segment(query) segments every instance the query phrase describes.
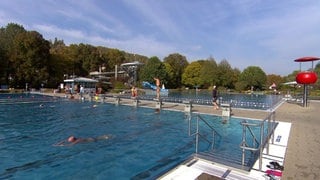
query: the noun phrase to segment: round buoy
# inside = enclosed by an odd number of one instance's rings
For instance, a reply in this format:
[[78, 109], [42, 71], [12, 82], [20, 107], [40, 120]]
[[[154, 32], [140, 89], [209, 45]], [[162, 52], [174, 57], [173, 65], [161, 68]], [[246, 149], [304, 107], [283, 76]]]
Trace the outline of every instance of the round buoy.
[[317, 74], [315, 72], [305, 71], [303, 72], [298, 73], [296, 77], [296, 81], [300, 84], [314, 84], [317, 80]]

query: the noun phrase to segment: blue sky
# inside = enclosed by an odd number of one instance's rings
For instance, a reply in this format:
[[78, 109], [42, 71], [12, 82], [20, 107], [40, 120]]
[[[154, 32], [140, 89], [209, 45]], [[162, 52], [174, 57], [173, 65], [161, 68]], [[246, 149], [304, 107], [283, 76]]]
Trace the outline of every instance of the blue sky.
[[[161, 60], [172, 53], [179, 53], [185, 56], [189, 62], [212, 57], [219, 63], [223, 59], [227, 60], [233, 68], [239, 68], [241, 71], [248, 66], [259, 66], [268, 74], [288, 75], [293, 71], [299, 69], [299, 65], [294, 59], [306, 56], [320, 56], [320, 0], [314, 0], [193, 0], [0, 0], [0, 26], [4, 27], [11, 22], [18, 23], [28, 30], [35, 30], [42, 34], [46, 40], [52, 40], [56, 37], [63, 40], [68, 45], [72, 43], [87, 43], [95, 46], [99, 45], [148, 56], [158, 56]], [[304, 63], [301, 67], [305, 69], [311, 67], [311, 63]]]

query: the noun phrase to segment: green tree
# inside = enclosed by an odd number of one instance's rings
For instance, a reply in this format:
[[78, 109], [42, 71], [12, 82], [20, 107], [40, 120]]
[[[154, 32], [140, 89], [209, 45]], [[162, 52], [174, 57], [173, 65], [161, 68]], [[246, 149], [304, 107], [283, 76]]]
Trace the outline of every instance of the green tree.
[[187, 86], [192, 88], [197, 86], [198, 87], [202, 86], [203, 85], [201, 80], [200, 77], [201, 67], [201, 63], [200, 63], [196, 61], [191, 63], [185, 68], [183, 75], [182, 73], [182, 83]]
[[272, 74], [268, 75], [267, 76], [266, 87], [270, 87], [274, 82], [277, 87], [278, 90], [280, 88], [282, 83], [284, 83], [284, 78], [279, 75]]
[[1, 83], [9, 84], [13, 85], [14, 81], [13, 80], [13, 75], [15, 74], [15, 70], [13, 66], [13, 62], [15, 57], [14, 51], [15, 53], [14, 46], [14, 40], [17, 35], [21, 33], [25, 33], [26, 31], [23, 27], [23, 26], [13, 23], [9, 23], [5, 28], [0, 28], [0, 65], [1, 63], [0, 72], [0, 77]]
[[80, 44], [79, 47], [79, 53], [77, 59], [81, 62], [83, 71], [82, 76], [87, 76], [90, 72], [98, 70], [100, 65], [101, 65], [101, 60], [100, 55], [96, 47], [86, 44]]
[[67, 48], [65, 48], [62, 56], [63, 56], [65, 60], [68, 65], [65, 70], [65, 74], [68, 76], [76, 75], [80, 75], [80, 70], [82, 66], [77, 59], [78, 51], [78, 45], [74, 44], [70, 44]]
[[[240, 75], [239, 80], [242, 85], [242, 87], [246, 89], [251, 89], [251, 87], [255, 90], [260, 90], [265, 89], [265, 85], [266, 83], [267, 77], [265, 73], [260, 67], [254, 66], [248, 66]], [[243, 90], [245, 89], [241, 89]]]
[[69, 65], [70, 67], [71, 65], [72, 64], [68, 64], [68, 60], [67, 62], [63, 55], [57, 54], [51, 54], [48, 62], [49, 66], [48, 72], [50, 76], [49, 80], [48, 81], [48, 87], [52, 87], [56, 88], [59, 84], [63, 82], [64, 78], [68, 78], [64, 76], [66, 73]]
[[315, 73], [316, 71], [318, 78], [318, 79], [316, 83], [315, 82], [315, 86], [318, 90], [320, 87], [320, 79], [319, 81], [320, 77], [320, 63], [319, 63], [315, 66], [314, 71]]
[[53, 54], [61, 54], [64, 50], [66, 47], [66, 46], [63, 40], [58, 40], [56, 37], [53, 42], [51, 41], [49, 41], [50, 45], [50, 53]]
[[144, 66], [140, 69], [139, 74], [139, 78], [141, 81], [154, 82], [154, 78], [156, 77], [159, 78], [162, 84], [166, 84], [167, 82], [167, 74], [165, 65], [159, 59], [159, 58], [154, 56], [149, 59]]
[[233, 78], [232, 82], [233, 80], [233, 89], [237, 88], [236, 87], [237, 82], [239, 82], [239, 79], [241, 72], [238, 68], [234, 68], [233, 71], [233, 75], [232, 80]]
[[50, 44], [50, 51], [49, 68], [50, 80], [49, 78], [48, 85], [50, 87], [56, 87], [67, 77], [63, 76], [68, 73], [68, 69], [73, 66], [72, 62], [68, 61], [67, 54], [67, 52], [66, 54], [68, 48], [65, 44], [63, 40], [58, 40], [56, 37], [53, 42], [49, 40]]
[[216, 85], [221, 86], [228, 88], [234, 88], [235, 79], [234, 78], [234, 72], [230, 64], [229, 64], [227, 60], [222, 60], [218, 65], [218, 75], [219, 83]]
[[35, 31], [29, 31], [27, 32], [18, 34], [15, 38], [14, 43], [14, 51], [15, 58], [13, 58], [13, 66], [15, 70], [14, 79], [16, 83], [20, 87], [24, 87], [25, 83], [29, 83], [33, 87], [38, 88], [41, 84], [45, 84], [49, 81], [48, 64], [50, 54], [49, 51], [50, 48], [48, 40], [43, 39], [42, 35]]
[[315, 72], [319, 73], [320, 71], [320, 63], [317, 63], [314, 69]]
[[[121, 51], [117, 49], [110, 49], [106, 52], [105, 56], [104, 56], [107, 61], [107, 66], [109, 70], [110, 68], [110, 70], [115, 68], [115, 65], [119, 65], [118, 66], [125, 62], [126, 59], [125, 58], [124, 52]], [[129, 61], [127, 62], [131, 62], [133, 61]]]
[[1, 63], [0, 70], [0, 84], [7, 84], [6, 77], [6, 72], [8, 67], [7, 63], [8, 65], [8, 61], [6, 57], [5, 56], [5, 52], [0, 45], [0, 65]]
[[175, 54], [170, 54], [170, 55], [164, 58], [164, 63], [165, 63], [169, 64], [165, 66], [169, 69], [170, 69], [170, 72], [167, 74], [170, 74], [168, 85], [169, 88], [176, 88], [181, 87], [182, 83], [181, 81], [184, 70], [187, 66], [189, 64], [185, 56], [183, 56], [177, 53], [173, 53]]
[[298, 70], [293, 71], [291, 74], [290, 74], [285, 77], [284, 76], [285, 82], [289, 82], [297, 80], [296, 79], [296, 75], [301, 71]]
[[169, 88], [173, 88], [170, 86], [170, 82], [172, 82], [172, 80], [175, 74], [174, 70], [170, 64], [168, 63], [163, 62], [164, 66], [165, 66], [165, 70], [167, 75], [167, 83], [169, 84], [168, 87]]
[[218, 67], [216, 62], [211, 56], [208, 60], [202, 61], [200, 60], [199, 62], [201, 63], [200, 78], [202, 82], [201, 83], [203, 86], [203, 88], [209, 88], [210, 86], [218, 84], [219, 81], [218, 76]]
[[23, 26], [13, 23], [9, 23], [5, 28], [1, 28], [0, 31], [0, 45], [3, 49], [3, 50], [7, 51], [8, 54], [11, 55], [10, 53], [13, 53], [14, 40], [17, 35], [21, 33], [25, 33], [26, 31], [23, 27]]
[[136, 61], [140, 62], [144, 64], [146, 64], [149, 59], [148, 57], [137, 54], [127, 53], [123, 52], [125, 59], [124, 63], [125, 62], [132, 62]]
[[128, 62], [132, 62], [136, 61], [146, 64], [146, 63], [149, 59], [148, 57], [136, 54], [128, 53], [115, 49], [104, 47], [99, 46], [97, 49], [99, 53], [100, 58], [101, 58], [99, 63], [107, 69], [104, 70], [109, 71], [114, 71], [116, 64], [118, 67], [122, 64]]
[[76, 45], [77, 44], [72, 44], [66, 49], [65, 53], [65, 57], [68, 62], [68, 64], [71, 64], [67, 70], [67, 74], [71, 75], [80, 76], [84, 76], [84, 77], [88, 76], [89, 72], [91, 71], [98, 70], [100, 60], [100, 56], [98, 50], [94, 47], [90, 45], [84, 44], [80, 43], [82, 44]]

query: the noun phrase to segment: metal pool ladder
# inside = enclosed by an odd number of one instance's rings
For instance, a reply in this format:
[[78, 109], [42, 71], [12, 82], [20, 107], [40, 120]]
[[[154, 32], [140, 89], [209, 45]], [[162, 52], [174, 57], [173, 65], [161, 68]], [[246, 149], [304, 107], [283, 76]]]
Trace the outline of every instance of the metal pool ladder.
[[[191, 131], [192, 127], [191, 123], [192, 119], [192, 115], [190, 113], [187, 118], [188, 118], [189, 123], [188, 127], [189, 126], [188, 130], [189, 136], [195, 136], [196, 138], [196, 154], [198, 154], [199, 137], [200, 138], [201, 138], [210, 144], [211, 144], [211, 149], [213, 149], [216, 141], [216, 136], [220, 137], [221, 139], [221, 135], [215, 130], [213, 126], [212, 126], [203, 118], [198, 114], [194, 117], [196, 117], [196, 132], [192, 133]], [[212, 131], [212, 139], [211, 141], [203, 135], [200, 133], [199, 129], [199, 125], [200, 121], [205, 123], [204, 124]]]
[[[262, 167], [262, 160], [263, 150], [265, 146], [267, 149], [267, 154], [269, 154], [269, 139], [272, 138], [271, 140], [273, 143], [274, 139], [273, 133], [277, 123], [275, 123], [275, 111], [271, 111], [264, 120], [258, 123], [249, 123], [246, 121], [241, 122], [242, 127], [243, 125], [242, 141], [240, 145], [240, 147], [242, 150], [242, 166], [246, 165], [245, 164], [245, 151], [247, 150], [253, 152], [251, 153], [258, 152], [259, 156], [259, 168], [261, 171]], [[257, 138], [252, 129], [254, 127], [258, 127], [260, 130], [260, 137]], [[246, 142], [248, 142], [247, 138], [251, 138], [252, 145], [250, 145]], [[267, 132], [265, 136], [265, 124], [267, 121]], [[247, 135], [247, 131], [249, 131], [250, 135], [249, 137]], [[259, 142], [258, 138], [261, 140]]]

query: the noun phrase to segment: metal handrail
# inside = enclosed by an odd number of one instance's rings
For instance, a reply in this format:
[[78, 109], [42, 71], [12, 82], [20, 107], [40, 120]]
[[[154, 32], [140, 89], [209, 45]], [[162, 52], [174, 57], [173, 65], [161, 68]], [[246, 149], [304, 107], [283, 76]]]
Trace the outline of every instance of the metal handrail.
[[[196, 131], [195, 133], [191, 133], [191, 122], [192, 118], [191, 114], [187, 117], [189, 117], [189, 132], [188, 130], [189, 136], [196, 136], [196, 155], [198, 152], [198, 147], [199, 141], [199, 137], [203, 139], [213, 146], [210, 148], [214, 149], [213, 148], [215, 141], [215, 135], [218, 135], [220, 137], [222, 136], [215, 130], [213, 126], [212, 126], [204, 119], [198, 114], [197, 115], [197, 120]], [[212, 137], [213, 135], [212, 141], [208, 140], [206, 137], [201, 134], [200, 135], [199, 126], [199, 120], [200, 120], [205, 123], [207, 127], [209, 127], [212, 132]]]
[[[267, 154], [269, 154], [269, 141], [268, 141], [271, 137], [273, 133], [275, 124], [275, 111], [271, 111], [264, 120], [259, 123], [250, 123], [244, 122], [240, 123], [243, 125], [243, 129], [242, 144], [241, 142], [240, 147], [242, 150], [242, 165], [244, 165], [245, 154], [245, 150], [254, 151], [260, 151], [259, 154], [259, 168], [261, 171], [262, 167], [262, 155], [265, 144], [267, 147]], [[246, 129], [248, 129], [254, 142], [260, 144], [256, 147], [249, 147], [246, 141]], [[260, 143], [259, 143], [250, 126], [259, 127], [260, 127]], [[264, 139], [264, 125], [267, 120], [268, 122], [267, 135]], [[273, 126], [271, 126], [271, 121], [273, 121]], [[273, 136], [272, 138], [272, 143], [273, 141]]]
[[253, 135], [254, 141], [255, 143], [260, 144], [253, 132], [251, 128], [248, 126], [248, 129], [251, 135], [252, 137]]
[[[217, 132], [213, 126], [212, 126], [204, 119], [198, 114], [197, 113], [196, 117], [203, 121], [211, 130], [215, 132], [215, 134], [219, 135], [221, 138], [221, 135]], [[196, 132], [192, 134], [191, 135], [191, 130], [190, 125], [191, 127], [190, 123], [192, 116], [191, 115], [187, 117], [189, 117], [189, 136], [195, 135], [196, 133]]]
[[197, 118], [200, 118], [211, 130], [215, 132], [215, 134], [219, 135], [221, 138], [221, 135], [215, 130], [213, 126], [212, 126], [204, 119], [203, 119], [198, 113]]

